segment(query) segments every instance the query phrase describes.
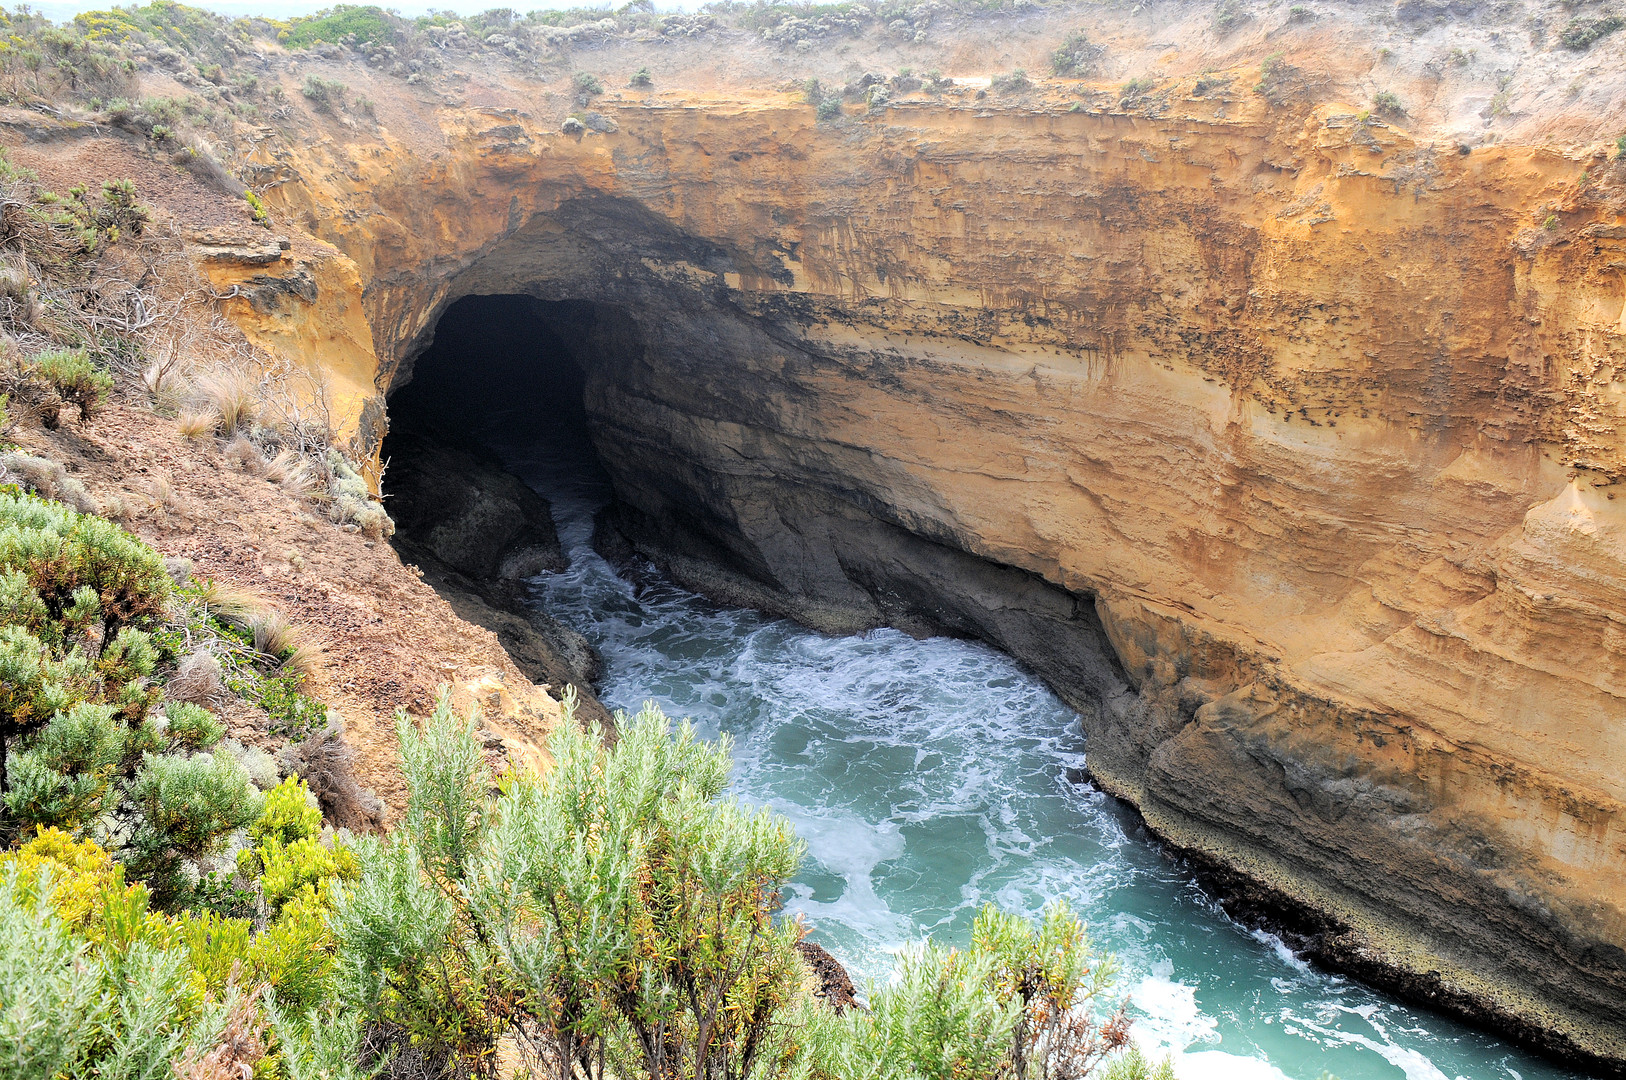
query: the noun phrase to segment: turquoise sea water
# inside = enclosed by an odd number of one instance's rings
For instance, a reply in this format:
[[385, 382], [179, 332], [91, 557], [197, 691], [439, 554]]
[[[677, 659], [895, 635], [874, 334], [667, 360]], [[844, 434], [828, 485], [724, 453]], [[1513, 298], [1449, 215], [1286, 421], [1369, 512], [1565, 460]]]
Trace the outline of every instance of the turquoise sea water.
[[1139, 1042], [1155, 1053], [1171, 1053], [1181, 1080], [1338, 1077], [1342, 1080], [1552, 1080], [1573, 1075], [1497, 1039], [1308, 967], [1273, 937], [1235, 925], [1138, 831], [1134, 817], [1110, 799], [1067, 780], [1088, 753], [1076, 715], [1014, 661], [981, 644], [945, 639], [915, 640], [889, 629], [854, 637], [828, 637], [758, 613], [717, 607], [650, 574], [635, 586], [591, 550], [591, 514], [609, 495], [591, 455], [577, 444], [561, 448], [495, 445], [512, 468], [550, 499], [572, 566], [534, 581], [536, 602], [589, 637], [606, 661], [600, 695], [610, 707], [633, 709], [649, 698], [675, 717], [690, 717], [711, 737], [726, 731], [735, 741], [735, 791], [788, 815], [808, 844], [808, 857], [788, 900], [860, 983], [886, 979], [895, 949], [924, 935], [959, 944], [984, 901], [1035, 914], [1053, 897], [1066, 897], [1088, 922], [1096, 941], [1119, 956]]

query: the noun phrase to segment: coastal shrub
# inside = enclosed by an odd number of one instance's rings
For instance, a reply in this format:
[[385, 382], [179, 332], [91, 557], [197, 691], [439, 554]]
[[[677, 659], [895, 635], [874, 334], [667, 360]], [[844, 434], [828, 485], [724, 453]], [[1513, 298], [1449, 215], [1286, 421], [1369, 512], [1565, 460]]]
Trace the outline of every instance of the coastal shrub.
[[1252, 14], [1244, 8], [1239, 0], [1223, 0], [1215, 6], [1212, 17], [1212, 25], [1215, 31], [1222, 36], [1230, 33], [1252, 19]]
[[602, 83], [596, 75], [583, 71], [575, 74], [573, 78], [573, 83], [578, 93], [589, 97], [600, 95], [604, 92]]
[[870, 1010], [849, 1010], [838, 1017], [808, 1014], [810, 1071], [817, 1080], [862, 1080], [901, 1077], [937, 1077], [970, 1080], [1088, 1075], [1128, 1045], [1128, 1020], [1121, 1005], [1098, 1021], [1094, 1007], [1110, 992], [1118, 969], [1112, 959], [1095, 954], [1081, 924], [1062, 903], [1054, 904], [1037, 924], [988, 906], [976, 917], [969, 950], [952, 950], [927, 942], [903, 954], [892, 982], [870, 989]]
[[1055, 75], [1066, 77], [1080, 77], [1091, 73], [1101, 49], [1091, 43], [1086, 32], [1080, 29], [1070, 32], [1052, 55], [1050, 64]]
[[28, 361], [28, 372], [47, 383], [67, 402], [78, 407], [81, 420], [88, 419], [96, 408], [105, 402], [113, 386], [112, 376], [106, 371], [94, 364], [84, 350], [53, 349], [39, 354]]
[[307, 75], [302, 87], [301, 92], [319, 112], [333, 113], [338, 106], [342, 105], [344, 92], [347, 88], [343, 82], [327, 80], [315, 75]]
[[1393, 91], [1381, 90], [1376, 93], [1373, 98], [1373, 111], [1382, 114], [1398, 117], [1406, 116], [1406, 110], [1400, 98]]
[[472, 723], [455, 715], [444, 695], [421, 733], [403, 718], [397, 730], [410, 797], [403, 825], [387, 842], [364, 842], [360, 881], [338, 890], [333, 923], [339, 940], [338, 986], [376, 1024], [404, 1029], [415, 1044], [438, 1041], [452, 1058], [472, 1063], [513, 1023], [537, 1057], [601, 1076], [607, 1061], [655, 1080], [670, 1075], [744, 1077], [785, 1049], [779, 1016], [799, 990], [795, 926], [773, 919], [780, 891], [795, 872], [803, 848], [784, 818], [723, 799], [729, 767], [728, 744], [706, 745], [686, 723], [674, 728], [653, 705], [619, 723], [619, 740], [607, 748], [598, 729], [583, 733], [567, 713], [549, 747], [556, 764], [545, 779], [505, 775], [495, 797]]
[[628, 85], [637, 88], [648, 88], [653, 85], [653, 81], [650, 71], [646, 66], [639, 69], [630, 77]]
[[1613, 15], [1591, 18], [1578, 16], [1572, 19], [1559, 34], [1559, 41], [1565, 48], [1577, 51], [1586, 50], [1599, 40], [1620, 30], [1626, 23], [1621, 17]]
[[390, 44], [396, 41], [397, 33], [391, 19], [378, 7], [341, 4], [311, 16], [291, 19], [286, 30], [279, 32], [278, 39], [290, 49], [307, 48], [320, 42], [352, 44]]
[[114, 524], [32, 495], [0, 495], [0, 836], [14, 836], [33, 826], [52, 826], [105, 839], [134, 875], [147, 880], [161, 900], [174, 900], [188, 891], [185, 866], [212, 851], [223, 837], [253, 820], [259, 805], [246, 776], [229, 756], [208, 753], [225, 733], [222, 724], [199, 706], [172, 702], [160, 719], [149, 715], [161, 692], [151, 681], [159, 658], [151, 632], [165, 609], [172, 583], [158, 554]]
[[990, 88], [996, 91], [1007, 92], [1018, 92], [1030, 89], [1033, 85], [1025, 70], [1021, 68], [1015, 68], [1011, 72], [993, 77]]
[[331, 502], [329, 508], [330, 519], [339, 524], [352, 526], [370, 539], [377, 540], [394, 534], [395, 525], [362, 476], [337, 451], [330, 451], [327, 458]]

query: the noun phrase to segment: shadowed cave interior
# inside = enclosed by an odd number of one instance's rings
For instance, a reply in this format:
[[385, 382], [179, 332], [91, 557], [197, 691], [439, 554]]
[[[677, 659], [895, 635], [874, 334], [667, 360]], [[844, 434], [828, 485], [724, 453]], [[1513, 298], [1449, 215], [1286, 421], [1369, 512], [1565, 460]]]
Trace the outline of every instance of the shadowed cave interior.
[[398, 525], [393, 542], [405, 561], [419, 566], [425, 578], [466, 619], [493, 631], [521, 670], [559, 695], [566, 684], [577, 687], [581, 719], [609, 719], [590, 690], [599, 673], [598, 659], [583, 637], [526, 601], [526, 578], [567, 565], [546, 500], [507, 470], [492, 444], [557, 446], [585, 472], [603, 475], [588, 433], [581, 348], [602, 312], [591, 302], [541, 300], [522, 295], [469, 296], [451, 304], [436, 325], [432, 342], [405, 366], [390, 397], [390, 431], [384, 443], [386, 505]]

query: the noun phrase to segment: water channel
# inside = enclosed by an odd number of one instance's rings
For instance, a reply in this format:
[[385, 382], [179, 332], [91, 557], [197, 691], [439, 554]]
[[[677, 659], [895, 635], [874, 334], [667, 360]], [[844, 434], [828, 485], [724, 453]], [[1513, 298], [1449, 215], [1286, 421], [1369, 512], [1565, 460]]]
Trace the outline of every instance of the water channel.
[[844, 962], [858, 985], [887, 978], [897, 948], [924, 935], [960, 944], [982, 903], [1036, 914], [1052, 897], [1065, 897], [1087, 921], [1098, 944], [1119, 956], [1139, 1042], [1155, 1053], [1171, 1053], [1182, 1080], [1317, 1080], [1325, 1074], [1345, 1080], [1551, 1080], [1572, 1075], [1495, 1038], [1309, 967], [1273, 938], [1230, 921], [1183, 870], [1154, 848], [1122, 805], [1074, 781], [1087, 752], [1077, 718], [1044, 684], [1001, 653], [977, 643], [940, 638], [917, 640], [892, 630], [833, 638], [751, 611], [720, 608], [648, 572], [628, 581], [591, 549], [592, 515], [609, 497], [609, 486], [581, 432], [568, 424], [547, 440], [504, 445], [502, 417], [491, 415], [488, 442], [514, 471], [550, 500], [571, 567], [533, 581], [534, 601], [590, 639], [605, 661], [600, 697], [612, 708], [636, 709], [645, 699], [734, 741], [736, 793], [788, 815], [807, 842], [809, 852], [787, 904], [815, 924], [814, 936]]

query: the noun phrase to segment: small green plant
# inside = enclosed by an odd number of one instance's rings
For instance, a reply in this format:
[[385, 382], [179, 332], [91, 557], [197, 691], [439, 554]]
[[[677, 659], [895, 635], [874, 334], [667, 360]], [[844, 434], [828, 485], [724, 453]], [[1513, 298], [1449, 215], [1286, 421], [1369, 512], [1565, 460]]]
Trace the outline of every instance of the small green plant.
[[1070, 32], [1052, 55], [1051, 62], [1052, 70], [1056, 75], [1066, 77], [1087, 75], [1092, 69], [1099, 50], [1091, 44], [1086, 32], [1081, 29]]
[[1599, 40], [1620, 30], [1626, 23], [1621, 17], [1612, 15], [1597, 18], [1577, 17], [1572, 19], [1559, 34], [1560, 42], [1565, 48], [1576, 51], [1586, 50]]
[[172, 130], [168, 125], [162, 124], [156, 124], [150, 129], [149, 136], [152, 141], [160, 143], [164, 142], [172, 137]]
[[573, 83], [578, 93], [590, 97], [600, 95], [604, 92], [602, 83], [596, 75], [581, 70], [573, 76]]
[[810, 77], [802, 82], [801, 87], [803, 102], [810, 105], [817, 106], [823, 102], [825, 98], [824, 90], [819, 79], [815, 77]]
[[816, 111], [816, 118], [820, 121], [826, 121], [838, 118], [842, 115], [842, 102], [839, 96], [831, 95], [819, 102]]
[[1300, 4], [1295, 4], [1290, 7], [1289, 12], [1289, 17], [1290, 21], [1304, 21], [1313, 18], [1313, 13], [1311, 9], [1304, 5]]
[[653, 84], [652, 75], [646, 66], [635, 71], [629, 80], [629, 86], [637, 88], [650, 88]]
[[1120, 87], [1119, 95], [1121, 104], [1127, 104], [1155, 88], [1157, 82], [1149, 77], [1135, 77]]
[[1378, 113], [1396, 117], [1402, 117], [1406, 115], [1406, 110], [1400, 98], [1390, 90], [1380, 90], [1373, 97], [1373, 110]]
[[1617, 136], [1616, 147], [1616, 160], [1626, 158], [1626, 135]]
[[257, 224], [269, 226], [269, 212], [262, 199], [252, 190], [244, 189], [243, 196], [250, 209], [253, 221]]
[[300, 92], [313, 104], [317, 111], [332, 114], [338, 106], [342, 105], [344, 93], [347, 88], [344, 83], [332, 80], [327, 80], [315, 75], [307, 75]]
[[82, 420], [90, 417], [96, 408], [105, 402], [113, 386], [111, 375], [93, 363], [85, 351], [57, 349], [39, 354], [26, 363], [27, 374], [47, 382], [67, 402], [77, 406]]
[[1560, 227], [1560, 222], [1555, 214], [1549, 214], [1542, 223], [1542, 228], [1548, 231], [1557, 231]]

